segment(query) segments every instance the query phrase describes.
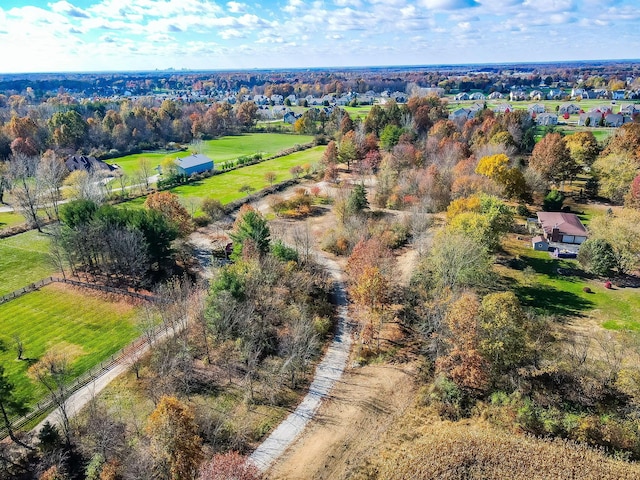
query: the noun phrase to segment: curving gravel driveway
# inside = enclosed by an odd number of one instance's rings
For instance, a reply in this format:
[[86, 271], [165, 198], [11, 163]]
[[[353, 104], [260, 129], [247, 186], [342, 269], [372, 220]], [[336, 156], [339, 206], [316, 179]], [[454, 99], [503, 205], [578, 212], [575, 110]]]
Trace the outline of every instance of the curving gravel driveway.
[[318, 253], [317, 261], [325, 267], [335, 281], [334, 296], [334, 301], [337, 306], [338, 320], [336, 333], [323, 359], [316, 369], [314, 379], [309, 388], [309, 392], [298, 406], [249, 457], [249, 461], [256, 465], [264, 473], [274, 462], [293, 442], [302, 432], [308, 423], [314, 416], [323, 398], [327, 397], [332, 387], [342, 375], [348, 359], [351, 347], [352, 341], [347, 308], [348, 302], [341, 268], [337, 263], [323, 255]]

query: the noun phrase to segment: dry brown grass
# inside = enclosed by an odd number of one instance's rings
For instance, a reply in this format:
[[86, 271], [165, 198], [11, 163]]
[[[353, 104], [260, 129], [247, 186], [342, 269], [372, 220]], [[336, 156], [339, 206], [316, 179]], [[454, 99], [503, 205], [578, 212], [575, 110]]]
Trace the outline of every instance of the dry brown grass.
[[350, 478], [357, 480], [372, 479], [386, 480], [417, 479], [510, 479], [514, 480], [573, 479], [595, 480], [640, 478], [640, 465], [616, 460], [588, 447], [558, 440], [552, 441], [511, 434], [497, 430], [486, 424], [468, 421], [453, 423], [439, 420], [422, 408], [416, 408], [413, 413], [408, 415], [379, 442], [379, 449], [371, 450], [371, 455], [355, 468]]

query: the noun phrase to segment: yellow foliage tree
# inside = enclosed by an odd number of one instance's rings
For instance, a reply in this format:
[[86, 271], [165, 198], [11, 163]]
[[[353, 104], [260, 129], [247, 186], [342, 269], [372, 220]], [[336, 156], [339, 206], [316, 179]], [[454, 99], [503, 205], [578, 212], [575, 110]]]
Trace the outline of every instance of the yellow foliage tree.
[[197, 434], [197, 426], [194, 420], [194, 416], [190, 409], [173, 396], [163, 396], [158, 405], [149, 418], [146, 431], [150, 439], [152, 455], [155, 461], [155, 478], [177, 480], [192, 479], [196, 477], [199, 466], [203, 458], [202, 441]]

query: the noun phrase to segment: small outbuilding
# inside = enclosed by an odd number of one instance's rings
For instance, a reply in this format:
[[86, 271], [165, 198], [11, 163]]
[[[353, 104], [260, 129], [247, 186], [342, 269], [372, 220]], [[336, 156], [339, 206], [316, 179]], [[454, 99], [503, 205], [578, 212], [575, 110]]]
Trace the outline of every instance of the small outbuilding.
[[549, 244], [546, 240], [545, 238], [540, 235], [539, 235], [532, 238], [532, 245], [534, 249], [534, 250], [541, 251], [548, 251], [549, 249]]
[[214, 163], [212, 159], [202, 154], [194, 154], [177, 160], [178, 169], [179, 173], [189, 176], [193, 174], [200, 173], [214, 169]]

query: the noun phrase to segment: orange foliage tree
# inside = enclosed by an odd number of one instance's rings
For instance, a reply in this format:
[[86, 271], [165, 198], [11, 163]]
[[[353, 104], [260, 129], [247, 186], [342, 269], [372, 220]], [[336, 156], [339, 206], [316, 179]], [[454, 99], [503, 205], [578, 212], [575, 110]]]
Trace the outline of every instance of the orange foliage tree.
[[178, 196], [169, 192], [157, 192], [149, 195], [144, 204], [145, 208], [157, 211], [161, 213], [169, 223], [175, 225], [179, 232], [180, 236], [186, 236], [194, 230], [193, 220], [186, 209], [180, 202]]
[[479, 349], [480, 341], [480, 329], [479, 325], [480, 303], [475, 295], [467, 292], [462, 294], [458, 300], [452, 303], [446, 314], [445, 321], [450, 333], [446, 341], [450, 348], [447, 354], [437, 359], [436, 364], [436, 370], [444, 374], [460, 387], [472, 392], [481, 393], [485, 391], [489, 383], [489, 378], [488, 374], [489, 364]]
[[148, 420], [146, 431], [150, 439], [151, 452], [155, 462], [156, 478], [179, 480], [194, 478], [197, 472], [203, 456], [201, 439], [197, 434], [197, 426], [194, 420], [194, 416], [190, 409], [173, 396], [163, 396]]

